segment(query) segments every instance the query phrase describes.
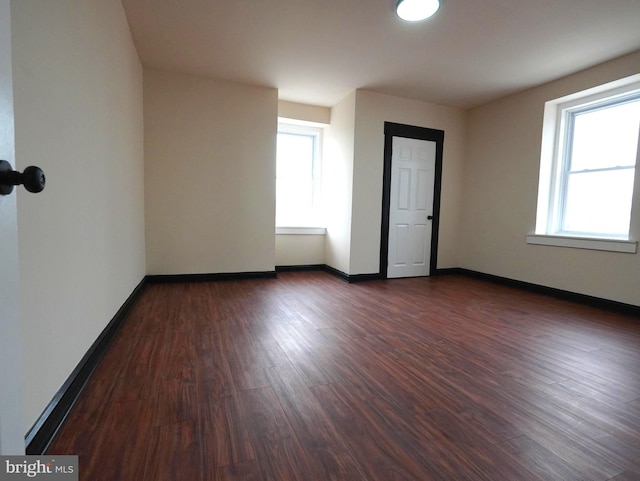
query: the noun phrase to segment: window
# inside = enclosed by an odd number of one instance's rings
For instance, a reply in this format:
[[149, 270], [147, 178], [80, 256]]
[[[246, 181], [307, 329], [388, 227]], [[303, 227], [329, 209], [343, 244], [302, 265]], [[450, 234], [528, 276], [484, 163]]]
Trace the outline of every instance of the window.
[[597, 239], [628, 240], [632, 211], [640, 126], [640, 84], [636, 83], [620, 88], [575, 96], [550, 102], [545, 109], [545, 131], [543, 135], [543, 144], [536, 234], [541, 235]]
[[564, 136], [558, 176], [559, 185], [552, 227], [553, 233], [582, 236], [598, 236], [627, 239], [629, 230], [640, 119], [640, 95], [636, 95], [625, 98], [605, 101], [591, 105], [562, 109]]
[[321, 163], [321, 128], [279, 123], [277, 141], [276, 200], [276, 227], [321, 227], [320, 211]]

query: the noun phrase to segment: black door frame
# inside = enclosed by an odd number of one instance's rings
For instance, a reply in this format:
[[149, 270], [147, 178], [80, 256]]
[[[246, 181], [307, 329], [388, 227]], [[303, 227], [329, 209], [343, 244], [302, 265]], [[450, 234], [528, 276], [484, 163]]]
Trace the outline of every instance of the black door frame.
[[380, 277], [387, 280], [389, 222], [392, 156], [393, 137], [402, 137], [436, 142], [436, 156], [434, 188], [430, 267], [429, 275], [433, 275], [437, 268], [437, 258], [442, 178], [442, 167], [444, 136], [444, 131], [440, 130], [401, 124], [390, 122], [384, 122], [384, 133], [385, 137], [384, 148], [383, 186], [382, 205], [381, 238], [380, 247]]

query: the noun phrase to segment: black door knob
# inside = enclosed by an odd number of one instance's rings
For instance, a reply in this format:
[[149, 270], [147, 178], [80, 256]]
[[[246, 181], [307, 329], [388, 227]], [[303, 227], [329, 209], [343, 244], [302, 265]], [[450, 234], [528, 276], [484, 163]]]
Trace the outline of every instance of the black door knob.
[[41, 192], [44, 188], [46, 183], [44, 172], [39, 167], [31, 166], [27, 167], [22, 173], [12, 170], [11, 165], [6, 160], [0, 160], [0, 195], [9, 195], [13, 190], [13, 186], [18, 185], [24, 185], [25, 189], [30, 192], [35, 193]]

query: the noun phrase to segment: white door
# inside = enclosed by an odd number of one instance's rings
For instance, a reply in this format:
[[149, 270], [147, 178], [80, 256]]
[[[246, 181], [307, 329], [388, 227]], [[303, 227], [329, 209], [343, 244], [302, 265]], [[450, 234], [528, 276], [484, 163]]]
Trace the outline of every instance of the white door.
[[392, 141], [392, 155], [389, 222], [388, 257], [387, 278], [426, 276], [430, 275], [430, 263], [436, 154], [436, 142], [393, 136]]
[[[20, 325], [18, 307], [19, 286], [18, 279], [18, 256], [16, 210], [16, 191], [5, 196], [0, 195], [0, 455], [10, 455], [25, 454], [24, 430], [22, 411], [22, 374]], [[14, 130], [11, 58], [10, 0], [0, 0], [0, 159], [9, 161], [14, 168]]]

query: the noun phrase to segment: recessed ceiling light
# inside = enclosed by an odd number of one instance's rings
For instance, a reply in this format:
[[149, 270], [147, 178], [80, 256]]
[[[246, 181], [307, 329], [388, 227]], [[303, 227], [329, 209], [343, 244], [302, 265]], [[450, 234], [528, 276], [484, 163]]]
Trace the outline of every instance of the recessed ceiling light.
[[399, 0], [396, 7], [397, 15], [402, 19], [408, 21], [417, 21], [424, 20], [434, 15], [439, 9], [441, 2], [440, 0]]

